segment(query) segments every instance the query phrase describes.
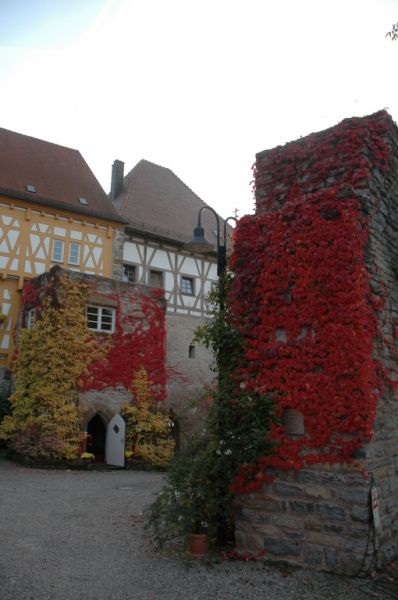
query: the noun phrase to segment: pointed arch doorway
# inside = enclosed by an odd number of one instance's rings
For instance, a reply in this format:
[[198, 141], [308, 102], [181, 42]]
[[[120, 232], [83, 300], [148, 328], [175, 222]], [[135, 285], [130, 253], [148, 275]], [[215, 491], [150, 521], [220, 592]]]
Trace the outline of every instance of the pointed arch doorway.
[[87, 443], [87, 452], [94, 453], [96, 462], [105, 462], [105, 453], [106, 439], [107, 427], [102, 417], [97, 412], [87, 424], [87, 432], [88, 436]]

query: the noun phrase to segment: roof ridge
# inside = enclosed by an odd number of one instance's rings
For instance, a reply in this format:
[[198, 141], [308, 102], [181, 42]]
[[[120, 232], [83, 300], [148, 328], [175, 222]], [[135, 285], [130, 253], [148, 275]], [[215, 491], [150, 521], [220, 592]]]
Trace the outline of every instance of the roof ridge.
[[[179, 177], [173, 170], [168, 167], [164, 167], [164, 166], [144, 158], [141, 158], [136, 164], [125, 176], [124, 179], [127, 179], [140, 164], [145, 163], [149, 164], [162, 169], [170, 173], [188, 190], [205, 206], [212, 207], [208, 203], [203, 200], [198, 194]], [[218, 216], [223, 220], [224, 220], [218, 212], [216, 211]]]

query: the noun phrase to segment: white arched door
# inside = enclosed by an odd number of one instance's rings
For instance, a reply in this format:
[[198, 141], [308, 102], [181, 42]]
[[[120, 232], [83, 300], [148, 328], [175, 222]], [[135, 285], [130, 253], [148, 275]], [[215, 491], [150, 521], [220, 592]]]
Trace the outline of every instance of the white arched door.
[[119, 414], [115, 414], [112, 418], [108, 425], [106, 438], [105, 459], [107, 464], [117, 466], [123, 467], [125, 458], [124, 454], [125, 450], [125, 421]]

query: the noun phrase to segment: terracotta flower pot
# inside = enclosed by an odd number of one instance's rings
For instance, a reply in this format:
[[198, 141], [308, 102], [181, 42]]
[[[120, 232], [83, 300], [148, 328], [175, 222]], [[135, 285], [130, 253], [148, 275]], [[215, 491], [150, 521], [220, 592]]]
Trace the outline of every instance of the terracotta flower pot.
[[208, 552], [208, 541], [207, 534], [190, 534], [188, 537], [188, 550], [191, 555], [200, 557], [206, 555]]

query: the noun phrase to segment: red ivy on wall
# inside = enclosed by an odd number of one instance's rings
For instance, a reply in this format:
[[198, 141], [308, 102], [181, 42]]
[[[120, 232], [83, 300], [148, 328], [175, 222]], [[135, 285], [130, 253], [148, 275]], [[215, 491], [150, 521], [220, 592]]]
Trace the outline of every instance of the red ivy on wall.
[[[105, 359], [99, 361], [90, 367], [90, 374], [81, 384], [81, 389], [85, 391], [92, 389], [100, 390], [109, 387], [118, 387], [131, 388], [133, 376], [140, 368], [144, 367], [152, 384], [154, 399], [160, 401], [165, 399], [166, 393], [165, 344], [165, 326], [164, 305], [159, 301], [160, 295], [157, 289], [152, 291], [152, 297], [141, 295], [135, 289], [131, 298], [114, 295], [106, 297], [117, 301], [115, 333], [110, 338], [110, 349]], [[126, 300], [134, 300], [126, 309]], [[102, 334], [105, 342], [107, 334]]]
[[[111, 299], [116, 305], [116, 315], [115, 330], [114, 334], [92, 333], [109, 346], [109, 350], [104, 359], [97, 361], [90, 366], [88, 375], [83, 378], [79, 386], [80, 391], [101, 390], [110, 387], [114, 388], [121, 387], [131, 389], [134, 374], [144, 367], [150, 381], [154, 400], [161, 401], [166, 398], [166, 368], [165, 364], [166, 340], [164, 290], [153, 287], [145, 293], [141, 291], [140, 286], [121, 284], [120, 288], [116, 287], [112, 294], [104, 293], [104, 305]], [[43, 298], [51, 294], [58, 303], [58, 289], [62, 292], [62, 284], [59, 279], [50, 273], [25, 283], [22, 300], [22, 310], [35, 306], [39, 307]], [[95, 280], [83, 278], [81, 284], [96, 292]]]
[[390, 124], [388, 115], [379, 113], [370, 118], [346, 121], [329, 132], [312, 136], [269, 152], [256, 169], [257, 216], [243, 217], [236, 229], [231, 267], [236, 275], [230, 296], [232, 314], [243, 337], [245, 353], [239, 376], [247, 389], [273, 395], [281, 417], [288, 408], [299, 410], [304, 415], [305, 435], [293, 438], [286, 435], [283, 424], [273, 424], [270, 434], [277, 443], [273, 455], [259, 459], [261, 470], [250, 484], [245, 484], [244, 467], [234, 485], [235, 492], [248, 492], [261, 487], [267, 478], [263, 471], [268, 467], [298, 469], [307, 464], [326, 462], [347, 462], [363, 443], [371, 437], [377, 402], [384, 389], [386, 377], [381, 364], [373, 357], [374, 341], [379, 331], [377, 315], [385, 299], [371, 295], [365, 256], [369, 232], [369, 216], [364, 209], [360, 191], [369, 189], [372, 168], [384, 171], [390, 151], [383, 138]]

